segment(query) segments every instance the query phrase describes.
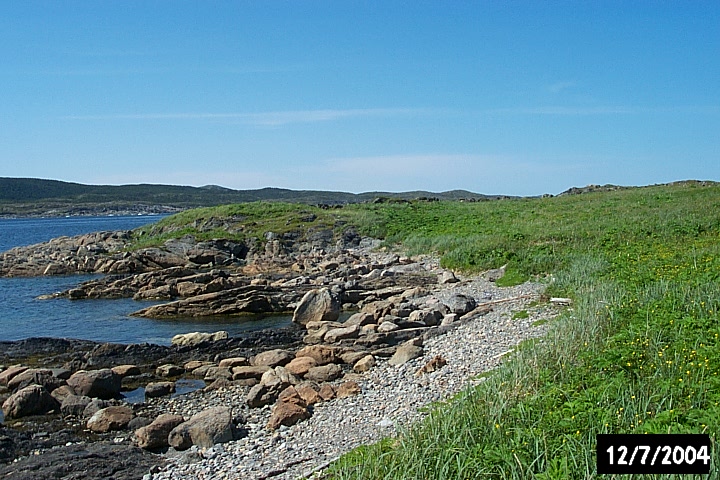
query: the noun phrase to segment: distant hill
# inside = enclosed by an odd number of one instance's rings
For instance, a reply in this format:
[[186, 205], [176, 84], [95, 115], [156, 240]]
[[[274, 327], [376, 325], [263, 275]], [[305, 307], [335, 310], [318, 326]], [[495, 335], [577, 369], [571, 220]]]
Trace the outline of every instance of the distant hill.
[[200, 187], [146, 184], [113, 186], [109, 185], [89, 185], [44, 179], [0, 177], [0, 215], [28, 215], [99, 214], [117, 212], [169, 212], [188, 208], [257, 201], [278, 201], [332, 205], [396, 199], [407, 200], [422, 198], [428, 199], [477, 201], [504, 198], [500, 196], [490, 196], [459, 190], [438, 193], [421, 191], [395, 193], [391, 192], [370, 192], [358, 194], [344, 192], [297, 190], [266, 188], [251, 190], [236, 190], [214, 185]]

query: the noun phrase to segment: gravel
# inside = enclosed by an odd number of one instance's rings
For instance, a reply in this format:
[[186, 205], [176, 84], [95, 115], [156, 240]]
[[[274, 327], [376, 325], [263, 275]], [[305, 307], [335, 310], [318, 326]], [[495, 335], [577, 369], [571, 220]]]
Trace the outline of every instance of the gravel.
[[[168, 463], [159, 473], [145, 475], [147, 480], [186, 479], [296, 479], [311, 475], [315, 470], [355, 447], [375, 442], [384, 437], [395, 435], [399, 427], [408, 425], [422, 417], [420, 408], [430, 403], [448, 398], [470, 384], [483, 381], [476, 376], [496, 367], [522, 340], [545, 335], [547, 328], [543, 321], [558, 314], [554, 306], [543, 303], [532, 307], [529, 303], [539, 298], [544, 285], [529, 282], [515, 287], [501, 288], [479, 277], [472, 277], [459, 283], [437, 286], [432, 295], [441, 302], [458, 293], [473, 297], [479, 303], [492, 302], [493, 312], [459, 322], [459, 326], [444, 334], [425, 340], [423, 356], [398, 367], [389, 366], [386, 359], [378, 359], [378, 365], [364, 374], [348, 374], [345, 379], [356, 380], [363, 392], [356, 396], [334, 400], [314, 406], [312, 417], [291, 427], [281, 427], [278, 431], [270, 432], [265, 427], [270, 415], [270, 407], [250, 409], [244, 404], [247, 387], [233, 386], [210, 392], [199, 391], [171, 399], [158, 399], [153, 405], [159, 412], [176, 413], [188, 417], [210, 406], [225, 405], [231, 407], [235, 416], [245, 416], [246, 437], [205, 450], [194, 447], [185, 452], [169, 451], [166, 455]], [[437, 355], [446, 359], [447, 365], [432, 373], [416, 376], [416, 371]], [[529, 318], [513, 319], [513, 312], [528, 310]]]

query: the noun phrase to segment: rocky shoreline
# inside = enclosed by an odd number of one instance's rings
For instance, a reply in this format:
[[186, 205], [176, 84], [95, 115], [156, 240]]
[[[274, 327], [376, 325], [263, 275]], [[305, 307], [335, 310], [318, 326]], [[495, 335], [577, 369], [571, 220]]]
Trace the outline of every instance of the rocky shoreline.
[[[89, 298], [161, 299], [167, 302], [134, 313], [148, 318], [293, 312], [293, 327], [228, 338], [227, 332], [176, 335], [171, 346], [99, 344], [69, 339], [30, 339], [19, 342], [0, 342], [0, 395], [6, 420], [0, 433], [0, 474], [21, 478], [108, 478], [107, 468], [113, 469], [113, 478], [296, 478], [353, 447], [395, 432], [393, 427], [418, 419], [417, 408], [456, 393], [475, 375], [494, 367], [519, 341], [545, 333], [535, 322], [555, 316], [555, 306], [541, 300], [543, 286], [533, 282], [505, 289], [494, 285], [504, 269], [465, 279], [439, 267], [438, 259], [428, 256], [408, 258], [378, 248], [379, 242], [346, 229], [338, 239], [322, 231], [301, 239], [268, 234], [263, 247], [222, 239], [200, 242], [191, 237], [169, 240], [159, 247], [130, 250], [131, 232], [100, 232], [12, 250], [0, 256], [0, 275], [11, 276], [105, 272], [106, 276], [44, 298], [65, 297], [78, 301]], [[206, 388], [182, 395], [173, 395], [182, 381], [196, 381]], [[143, 400], [130, 404], [122, 400], [124, 393], [140, 387]], [[512, 313], [527, 309], [527, 318], [516, 318]]]

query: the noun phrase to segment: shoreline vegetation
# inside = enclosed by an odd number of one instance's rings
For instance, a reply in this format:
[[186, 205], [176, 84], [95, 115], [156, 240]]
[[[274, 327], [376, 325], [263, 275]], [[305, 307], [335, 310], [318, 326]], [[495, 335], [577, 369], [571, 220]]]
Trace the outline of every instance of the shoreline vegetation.
[[[429, 254], [440, 258], [440, 267], [469, 275], [504, 268], [498, 286], [518, 285], [530, 280], [546, 284], [546, 292], [532, 307], [546, 304], [550, 297], [572, 298], [572, 303], [559, 317], [548, 321], [545, 338], [525, 341], [510, 358], [477, 385], [430, 407], [425, 418], [391, 438], [354, 450], [330, 465], [322, 474], [332, 479], [449, 478], [595, 478], [595, 435], [605, 433], [708, 433], [714, 442], [720, 427], [720, 281], [720, 186], [714, 182], [687, 182], [639, 188], [589, 188], [558, 197], [520, 198], [483, 202], [401, 200], [347, 205], [331, 209], [301, 204], [258, 202], [188, 210], [134, 232], [124, 255], [190, 237], [199, 242], [220, 238], [243, 243], [250, 251], [267, 252], [288, 242], [341, 239], [349, 234], [382, 239], [384, 248], [398, 250], [409, 257]], [[718, 478], [718, 449], [713, 448], [710, 478]]]

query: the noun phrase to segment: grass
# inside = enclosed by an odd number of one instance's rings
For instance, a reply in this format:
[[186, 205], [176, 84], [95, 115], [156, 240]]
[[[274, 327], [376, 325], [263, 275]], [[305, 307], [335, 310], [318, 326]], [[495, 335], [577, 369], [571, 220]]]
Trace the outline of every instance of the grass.
[[[261, 242], [267, 231], [307, 233], [315, 229], [330, 229], [336, 234], [351, 224], [361, 233], [384, 239], [386, 245], [404, 249], [409, 254], [438, 253], [443, 267], [472, 272], [506, 266], [507, 283], [537, 278], [548, 282], [547, 295], [573, 298], [574, 304], [550, 324], [550, 332], [542, 342], [527, 342], [481, 385], [468, 389], [451, 400], [431, 407], [425, 420], [400, 433], [399, 437], [355, 450], [337, 461], [328, 472], [333, 479], [457, 479], [471, 478], [524, 479], [596, 478], [595, 435], [601, 433], [709, 433], [714, 443], [720, 427], [720, 213], [720, 187], [690, 183], [550, 198], [503, 200], [487, 202], [419, 202], [352, 205], [331, 212], [302, 206], [247, 204], [189, 212], [139, 236], [152, 243], [159, 235], [206, 234], [216, 222], [219, 232]], [[713, 449], [711, 479], [720, 478], [717, 448]], [[303, 210], [318, 215], [312, 222], [302, 222]]]
[[[387, 238], [402, 243], [413, 253], [432, 251], [441, 254], [444, 266], [473, 270], [496, 267], [508, 262], [508, 268], [528, 276], [552, 274], [551, 294], [573, 297], [575, 304], [552, 327], [544, 341], [520, 350], [483, 383], [432, 409], [426, 419], [393, 439], [352, 451], [333, 465], [328, 476], [335, 479], [533, 478], [544, 479], [595, 478], [595, 435], [601, 433], [709, 433], [713, 439], [720, 428], [720, 325], [717, 320], [720, 298], [720, 188], [677, 185], [560, 198], [454, 205], [392, 206], [390, 211], [376, 211]], [[714, 449], [711, 478], [718, 478], [718, 449]]]

